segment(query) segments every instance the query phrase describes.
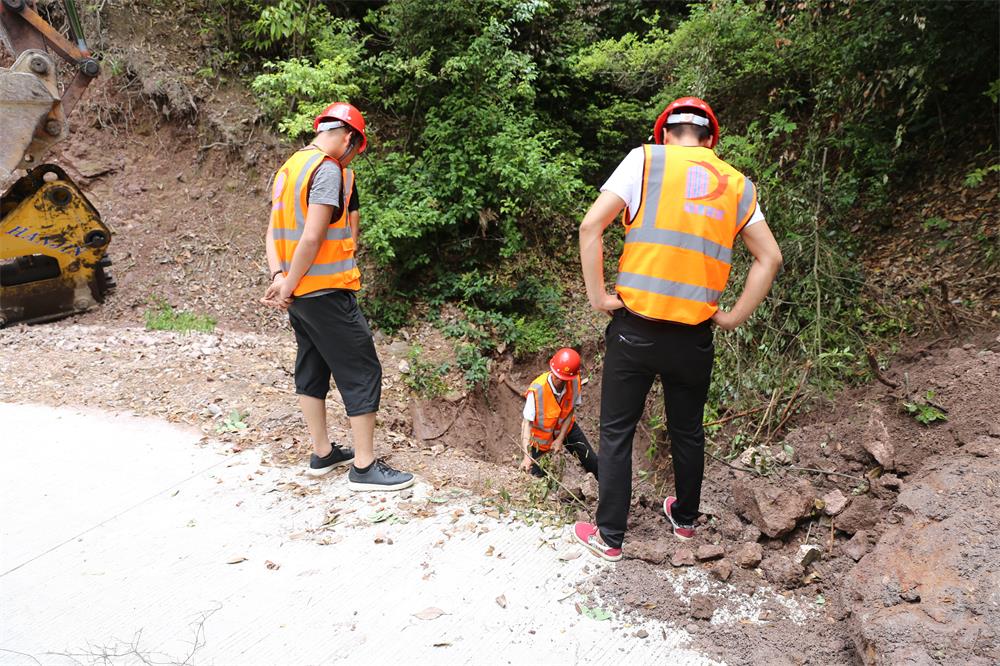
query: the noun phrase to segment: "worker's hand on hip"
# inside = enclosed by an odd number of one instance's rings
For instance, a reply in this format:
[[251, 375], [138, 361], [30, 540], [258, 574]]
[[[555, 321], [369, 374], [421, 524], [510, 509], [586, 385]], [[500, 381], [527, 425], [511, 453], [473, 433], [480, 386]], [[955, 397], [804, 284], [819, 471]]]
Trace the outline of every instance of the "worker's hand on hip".
[[739, 326], [742, 322], [737, 319], [732, 313], [724, 311], [720, 309], [713, 315], [711, 319], [716, 325], [724, 330], [733, 330]]
[[613, 311], [625, 307], [618, 294], [603, 294], [598, 302], [591, 302], [592, 307], [596, 310], [604, 312], [610, 316]]

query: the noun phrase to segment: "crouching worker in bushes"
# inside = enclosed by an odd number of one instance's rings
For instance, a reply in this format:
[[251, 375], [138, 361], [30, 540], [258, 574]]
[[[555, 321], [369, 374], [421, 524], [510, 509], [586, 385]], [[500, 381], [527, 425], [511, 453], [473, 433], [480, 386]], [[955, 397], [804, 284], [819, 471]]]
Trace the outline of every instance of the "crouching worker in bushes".
[[520, 468], [536, 477], [544, 477], [543, 473], [537, 461], [549, 452], [560, 453], [564, 448], [576, 455], [585, 471], [598, 476], [598, 458], [574, 417], [575, 407], [581, 403], [581, 383], [579, 378], [580, 358], [577, 352], [568, 348], [562, 348], [549, 361], [550, 371], [543, 373], [533, 381], [525, 394], [526, 402], [523, 413], [521, 443], [524, 456]]

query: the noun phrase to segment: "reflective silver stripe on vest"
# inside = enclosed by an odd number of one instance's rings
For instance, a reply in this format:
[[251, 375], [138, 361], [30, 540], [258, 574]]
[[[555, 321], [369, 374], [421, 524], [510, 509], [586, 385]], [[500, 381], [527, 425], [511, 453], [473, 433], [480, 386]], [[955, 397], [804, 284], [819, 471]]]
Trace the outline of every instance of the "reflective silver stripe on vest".
[[[312, 166], [318, 161], [323, 160], [324, 155], [317, 151], [317, 154], [308, 158], [305, 165], [300, 171], [295, 184], [294, 195], [294, 213], [296, 225], [296, 230], [286, 229], [273, 229], [274, 237], [275, 240], [299, 240], [305, 223], [305, 214], [301, 207], [300, 198], [299, 194], [306, 176], [311, 173]], [[291, 257], [288, 257], [287, 261], [282, 260], [282, 268], [286, 274], [290, 269]], [[295, 234], [294, 238], [290, 238], [290, 234]]]
[[316, 163], [324, 158], [324, 154], [317, 151], [317, 154], [309, 158], [299, 174], [295, 186], [295, 206], [294, 210], [295, 214], [296, 225], [298, 229], [303, 229], [305, 222], [305, 212], [301, 207], [301, 198], [299, 195], [307, 174], [311, 174], [311, 169]]
[[543, 404], [542, 387], [534, 384], [531, 389], [535, 399], [535, 418], [533, 424], [544, 422], [544, 413]]
[[737, 224], [742, 224], [746, 215], [750, 212], [750, 206], [755, 202], [755, 187], [751, 180], [745, 177], [744, 180], [744, 189], [737, 208]]
[[656, 218], [665, 170], [665, 160], [666, 150], [664, 145], [649, 145], [649, 154], [650, 160], [648, 176], [646, 181], [650, 188], [644, 195], [644, 208], [642, 218], [639, 222], [638, 227], [655, 228]]
[[683, 232], [652, 227], [634, 227], [626, 233], [625, 243], [650, 243], [696, 251], [726, 264], [731, 264], [732, 250], [700, 236]]
[[309, 269], [306, 275], [311, 277], [337, 274], [351, 270], [356, 267], [356, 259], [352, 258], [336, 262], [315, 264]]
[[716, 304], [722, 292], [704, 287], [677, 282], [665, 279], [641, 275], [633, 273], [624, 272], [619, 274], [617, 282], [618, 286], [628, 287], [652, 293], [680, 298], [703, 303]]
[[[304, 230], [303, 228], [289, 229], [285, 229], [273, 228], [273, 234], [274, 240], [300, 241]], [[349, 227], [334, 227], [332, 226], [327, 229], [326, 236], [326, 240], [344, 240], [352, 238], [352, 234]]]

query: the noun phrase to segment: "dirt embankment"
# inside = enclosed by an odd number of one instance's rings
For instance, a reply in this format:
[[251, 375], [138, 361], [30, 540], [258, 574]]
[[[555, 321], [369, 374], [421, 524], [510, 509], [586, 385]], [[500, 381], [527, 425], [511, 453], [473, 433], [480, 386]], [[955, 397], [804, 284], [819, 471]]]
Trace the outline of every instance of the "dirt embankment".
[[[704, 521], [695, 541], [681, 545], [668, 535], [658, 496], [638, 495], [633, 506], [625, 563], [599, 585], [599, 591], [632, 612], [686, 624], [698, 637], [699, 647], [733, 663], [985, 664], [1000, 661], [1000, 523], [1000, 366], [1000, 338], [994, 333], [975, 344], [954, 347], [943, 341], [897, 362], [887, 377], [901, 386], [895, 391], [878, 384], [844, 394], [784, 439], [794, 453], [767, 478], [712, 462], [708, 467], [703, 498]], [[925, 400], [929, 389], [945, 420], [922, 426], [904, 405]], [[769, 584], [801, 603], [793, 608], [761, 594]], [[686, 584], [667, 584], [669, 573], [679, 574]], [[726, 621], [741, 612], [746, 622]], [[812, 609], [802, 618], [800, 608]]]

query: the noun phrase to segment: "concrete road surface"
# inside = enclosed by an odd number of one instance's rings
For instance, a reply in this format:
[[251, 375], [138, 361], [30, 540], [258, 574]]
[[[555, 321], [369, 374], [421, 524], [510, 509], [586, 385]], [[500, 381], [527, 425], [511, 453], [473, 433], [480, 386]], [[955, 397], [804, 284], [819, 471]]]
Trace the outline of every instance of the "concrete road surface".
[[[297, 470], [261, 466], [258, 452], [224, 453], [194, 430], [132, 416], [19, 404], [0, 404], [0, 663], [5, 664], [401, 664], [714, 664], [683, 646], [689, 637], [679, 629], [615, 616], [603, 622], [580, 615], [574, 605], [586, 599], [575, 589], [603, 565], [594, 556], [577, 553], [566, 528], [546, 529], [489, 515], [479, 498], [418, 483], [410, 499], [350, 493], [343, 472], [314, 482]], [[649, 637], [634, 636], [641, 627]]]

